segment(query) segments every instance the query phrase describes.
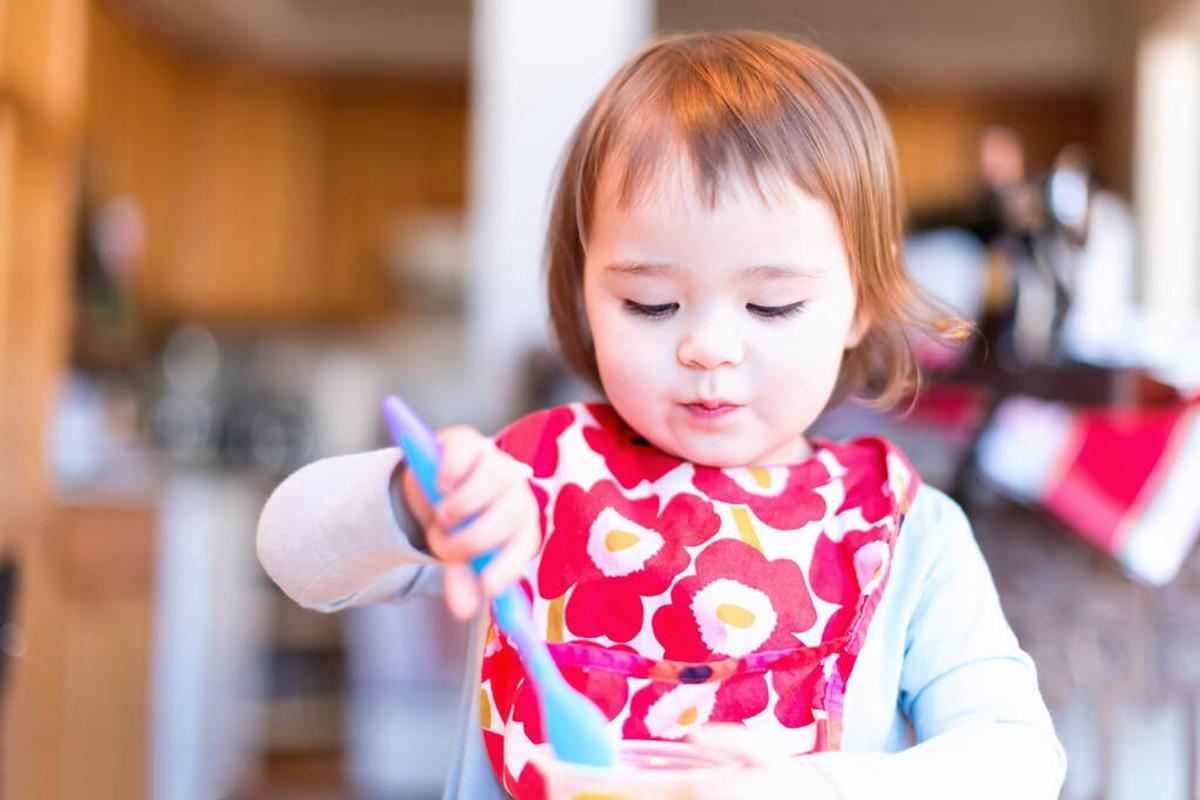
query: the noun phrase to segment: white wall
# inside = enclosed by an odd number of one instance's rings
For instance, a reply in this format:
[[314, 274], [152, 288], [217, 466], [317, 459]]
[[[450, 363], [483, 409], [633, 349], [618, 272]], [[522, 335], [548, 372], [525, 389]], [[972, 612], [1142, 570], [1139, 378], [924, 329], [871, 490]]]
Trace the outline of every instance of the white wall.
[[517, 388], [517, 367], [528, 349], [549, 342], [543, 278], [543, 248], [551, 185], [563, 147], [582, 114], [611, 74], [652, 32], [653, 7], [650, 0], [559, 0], [551, 4], [534, 0], [477, 0], [474, 16], [470, 133], [468, 332], [473, 397], [480, 400], [480, 414], [473, 422], [486, 431], [493, 431], [511, 416]]
[[1150, 29], [1139, 46], [1136, 125], [1135, 186], [1141, 241], [1143, 299], [1148, 308], [1169, 319], [1183, 321], [1200, 317], [1200, 2], [1191, 2], [1175, 10]]

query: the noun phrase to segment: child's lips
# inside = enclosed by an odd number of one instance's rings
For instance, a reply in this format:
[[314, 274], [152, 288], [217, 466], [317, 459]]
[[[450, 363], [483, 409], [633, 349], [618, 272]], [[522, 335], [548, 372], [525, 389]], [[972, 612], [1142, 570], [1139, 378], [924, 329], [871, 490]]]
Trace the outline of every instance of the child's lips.
[[682, 404], [683, 406], [694, 419], [701, 421], [714, 421], [722, 419], [737, 411], [741, 406], [737, 404], [723, 401], [703, 401]]

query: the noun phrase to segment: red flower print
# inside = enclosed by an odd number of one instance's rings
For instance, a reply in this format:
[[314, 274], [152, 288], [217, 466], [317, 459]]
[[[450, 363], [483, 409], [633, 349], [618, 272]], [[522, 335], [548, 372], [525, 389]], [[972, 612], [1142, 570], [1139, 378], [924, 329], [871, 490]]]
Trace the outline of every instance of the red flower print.
[[516, 421], [498, 434], [495, 441], [497, 447], [519, 461], [531, 467], [535, 478], [551, 477], [557, 470], [559, 455], [557, 439], [575, 419], [575, 413], [569, 406], [561, 406], [552, 409], [535, 412]]
[[[490, 631], [483, 664], [483, 679], [491, 681], [491, 703], [486, 692], [481, 694], [481, 716], [483, 739], [489, 761], [497, 775], [504, 775], [505, 737], [489, 728], [498, 727], [502, 730], [509, 722], [522, 724], [524, 735], [534, 746], [547, 742], [541, 714], [540, 701], [516, 652], [506, 639]], [[628, 677], [603, 670], [592, 670], [566, 665], [562, 670], [564, 677], [570, 685], [593, 700], [610, 721], [622, 711], [629, 699]], [[528, 763], [518, 778], [507, 772], [507, 785], [514, 796], [522, 799], [542, 797], [541, 775]], [[612, 649], [633, 650], [622, 645]]]
[[[561, 670], [565, 680], [579, 692], [590, 698], [611, 722], [624, 708], [629, 699], [628, 677], [619, 673], [602, 670], [571, 666], [564, 666]], [[610, 649], [634, 652], [633, 648], [623, 645], [613, 645]]]
[[492, 703], [490, 714], [496, 716], [501, 723], [507, 724], [518, 687], [524, 679], [525, 675], [515, 650], [504, 641], [496, 641], [493, 637], [497, 636], [494, 627], [488, 630], [489, 641], [481, 667], [481, 677], [484, 682], [490, 680]]
[[[843, 475], [845, 496], [839, 512], [860, 507], [864, 518], [869, 523], [876, 523], [888, 516], [897, 515], [900, 503], [907, 504], [910, 498], [894, 496], [889, 480], [889, 454], [900, 460], [900, 465], [908, 470], [909, 475], [914, 475], [912, 469], [900, 455], [883, 440], [872, 437], [864, 437], [842, 445], [832, 445], [828, 448], [847, 472]], [[905, 483], [905, 489], [914, 488], [915, 480]]]
[[485, 729], [482, 733], [485, 750], [490, 764], [495, 775], [500, 779], [505, 775], [503, 763], [503, 756], [504, 740], [502, 735]]
[[697, 467], [692, 482], [702, 495], [723, 503], [748, 506], [755, 516], [768, 525], [781, 530], [794, 530], [825, 515], [826, 501], [811, 488], [828, 482], [829, 476], [825, 467], [817, 459], [809, 459], [801, 463], [789, 466], [754, 468], [724, 468]]
[[[481, 665], [481, 681], [490, 683], [493, 704], [489, 711], [483, 712], [496, 716], [501, 723], [507, 723], [518, 687], [525, 678], [525, 673], [516, 651], [508, 640], [498, 629], [493, 622], [488, 626]], [[532, 587], [527, 579], [523, 578], [517, 583], [527, 597], [532, 598]]]
[[539, 701], [535, 690], [522, 671], [523, 678], [516, 688], [513, 708], [512, 721], [523, 723], [525, 734], [533, 744], [544, 744], [546, 741]]
[[824, 689], [825, 684], [821, 662], [813, 665], [788, 669], [771, 670], [771, 682], [778, 695], [774, 708], [774, 715], [787, 728], [798, 728], [812, 724], [815, 718], [812, 710], [822, 704], [818, 696]]
[[637, 692], [630, 702], [630, 713], [623, 727], [622, 737], [629, 739], [681, 739], [708, 722], [711, 717], [719, 687], [717, 683], [689, 684], [654, 681]]
[[734, 676], [724, 681], [717, 693], [716, 702], [710, 720], [716, 722], [739, 722], [759, 714], [768, 707], [769, 698], [767, 686], [763, 674], [745, 674]]
[[[629, 698], [628, 678], [624, 675], [606, 670], [592, 669], [569, 665], [561, 667], [562, 675], [569, 685], [592, 700], [609, 721], [614, 719], [625, 706]], [[524, 723], [527, 736], [536, 743], [545, 742], [540, 712], [540, 702], [532, 685], [525, 677], [524, 668], [519, 666], [523, 680], [513, 687], [516, 699], [513, 709], [513, 720]], [[611, 649], [633, 652], [632, 648], [622, 645], [615, 645]]]
[[822, 634], [822, 641], [828, 641], [848, 634], [851, 627], [858, 617], [857, 608], [853, 605], [847, 605], [834, 612], [827, 621]]
[[628, 642], [642, 629], [644, 621], [643, 599], [664, 593], [676, 575], [687, 567], [691, 558], [685, 548], [703, 544], [719, 530], [720, 520], [710, 503], [694, 495], [676, 494], [662, 510], [657, 495], [639, 499], [627, 499], [611, 481], [603, 480], [587, 491], [575, 484], [564, 485], [555, 504], [553, 526], [547, 538], [538, 569], [538, 588], [542, 597], [553, 600], [575, 586], [565, 605], [565, 623], [572, 635], [582, 638], [605, 636], [615, 642]]
[[630, 489], [645, 480], [653, 482], [680, 465], [681, 460], [662, 452], [628, 425], [611, 406], [604, 404], [591, 404], [587, 406], [599, 427], [588, 425], [583, 430], [584, 439], [591, 449], [603, 457], [610, 473], [623, 488]]
[[[593, 700], [609, 720], [614, 719], [624, 708], [629, 698], [628, 680], [626, 676], [602, 670], [589, 670], [578, 667], [568, 666], [562, 669], [564, 677], [570, 685]], [[525, 737], [534, 745], [543, 745], [547, 741], [541, 713], [540, 700], [511, 647], [506, 645], [503, 649], [509, 652], [522, 678], [512, 688], [512, 723], [522, 723]], [[532, 764], [528, 762], [517, 778], [508, 773], [507, 787], [514, 797], [524, 800], [544, 797], [544, 789], [541, 776]], [[496, 734], [490, 734], [497, 741], [489, 742], [489, 732], [485, 731], [485, 746], [496, 774], [502, 774], [495, 765], [503, 763], [504, 741]], [[615, 645], [614, 649], [633, 650], [627, 647]]]
[[630, 706], [630, 713], [623, 724], [621, 738], [627, 740], [642, 740], [655, 738], [647, 728], [645, 718], [647, 711], [672, 688], [678, 684], [661, 681], [652, 681], [633, 695]]
[[709, 722], [739, 722], [762, 713], [768, 707], [769, 697], [766, 681], [763, 674], [736, 675], [719, 683], [693, 685], [654, 681], [637, 692], [630, 703], [630, 713], [623, 726], [622, 735], [628, 739], [680, 739], [690, 734], [697, 728]]
[[859, 595], [853, 564], [853, 551], [832, 540], [826, 533], [821, 532], [815, 544], [809, 570], [809, 580], [813, 593], [822, 600], [844, 606], [855, 603]]
[[800, 566], [788, 559], [770, 561], [758, 550], [738, 540], [720, 539], [704, 549], [695, 560], [695, 574], [680, 580], [672, 587], [671, 602], [655, 612], [652, 622], [654, 633], [665, 649], [664, 658], [695, 662], [743, 656], [755, 651], [794, 648], [801, 645], [797, 635], [810, 629], [816, 623], [817, 615]]
[[519, 777], [514, 781], [510, 774], [505, 783], [505, 789], [517, 800], [545, 800], [547, 795], [544, 778], [532, 763], [526, 763]]
[[844, 606], [854, 607], [881, 564], [868, 562], [874, 550], [862, 550], [868, 544], [882, 545], [886, 549], [887, 528], [883, 526], [875, 526], [866, 530], [846, 531], [839, 541], [834, 541], [824, 531], [819, 535], [815, 545], [808, 575], [813, 593], [822, 600]]
[[547, 491], [540, 486], [530, 482], [530, 486], [538, 506], [539, 531], [544, 542], [547, 526], [547, 508], [549, 501], [549, 495]]

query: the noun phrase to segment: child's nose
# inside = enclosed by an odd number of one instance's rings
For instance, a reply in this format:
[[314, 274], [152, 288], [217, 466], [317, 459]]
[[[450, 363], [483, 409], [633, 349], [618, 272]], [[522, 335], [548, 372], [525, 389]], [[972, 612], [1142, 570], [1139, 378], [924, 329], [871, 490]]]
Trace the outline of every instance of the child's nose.
[[743, 344], [735, 326], [718, 318], [698, 322], [689, 329], [678, 347], [678, 359], [682, 365], [689, 368], [709, 370], [724, 366], [735, 366], [742, 360], [744, 353]]

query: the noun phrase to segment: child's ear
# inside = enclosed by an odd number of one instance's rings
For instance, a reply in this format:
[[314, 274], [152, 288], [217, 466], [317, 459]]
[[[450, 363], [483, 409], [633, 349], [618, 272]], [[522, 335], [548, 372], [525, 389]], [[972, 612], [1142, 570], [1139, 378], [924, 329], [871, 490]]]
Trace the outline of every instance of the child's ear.
[[849, 350], [854, 348], [862, 341], [869, 329], [870, 325], [870, 319], [868, 314], [863, 308], [859, 307], [856, 311], [854, 317], [848, 330], [844, 346], [844, 349]]

